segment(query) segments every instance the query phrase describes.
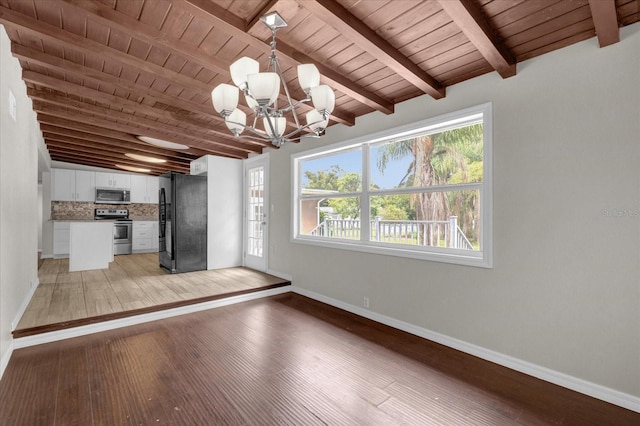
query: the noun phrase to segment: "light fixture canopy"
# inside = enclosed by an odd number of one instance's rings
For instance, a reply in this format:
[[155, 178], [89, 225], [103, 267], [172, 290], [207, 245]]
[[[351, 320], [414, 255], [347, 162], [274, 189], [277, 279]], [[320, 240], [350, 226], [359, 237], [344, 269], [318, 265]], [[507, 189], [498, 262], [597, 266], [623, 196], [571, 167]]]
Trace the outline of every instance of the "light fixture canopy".
[[[335, 106], [335, 94], [329, 86], [320, 84], [320, 72], [314, 64], [302, 64], [297, 67], [298, 81], [307, 98], [293, 102], [276, 54], [276, 30], [287, 26], [286, 21], [275, 11], [260, 18], [262, 22], [270, 28], [272, 33], [271, 48], [267, 72], [259, 72], [259, 64], [256, 60], [246, 57], [242, 57], [230, 65], [230, 74], [235, 87], [228, 84], [221, 84], [214, 88], [211, 94], [214, 108], [225, 120], [225, 124], [235, 137], [266, 141], [277, 147], [289, 141], [295, 141], [308, 136], [317, 137], [323, 135], [328, 123], [329, 117]], [[244, 95], [247, 105], [255, 114], [252, 125], [246, 125], [246, 114], [237, 107], [240, 90]], [[301, 124], [296, 108], [309, 102], [313, 104], [313, 109], [306, 114], [307, 125]], [[278, 107], [281, 85], [284, 90], [286, 105]], [[262, 118], [262, 128], [257, 128], [258, 118]], [[287, 133], [287, 123], [295, 127]]]

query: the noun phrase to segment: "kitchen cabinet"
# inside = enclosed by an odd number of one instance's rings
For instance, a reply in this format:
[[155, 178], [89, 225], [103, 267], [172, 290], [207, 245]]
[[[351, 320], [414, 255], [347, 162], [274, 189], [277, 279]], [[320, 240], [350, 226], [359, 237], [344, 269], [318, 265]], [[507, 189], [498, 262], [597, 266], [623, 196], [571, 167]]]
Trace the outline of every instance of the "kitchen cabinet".
[[158, 177], [153, 176], [135, 175], [131, 175], [131, 203], [143, 203], [158, 204]]
[[51, 192], [51, 199], [55, 201], [75, 201], [75, 170], [59, 169], [52, 169], [51, 180], [52, 189]]
[[88, 171], [61, 169], [52, 169], [52, 173], [51, 186], [52, 184], [51, 199], [54, 201], [66, 201], [89, 202], [93, 202], [95, 198], [95, 172]]
[[158, 239], [157, 235], [158, 223], [157, 221], [134, 221], [132, 229], [132, 249], [133, 253], [153, 252], [158, 250]]
[[53, 258], [69, 258], [70, 236], [70, 223], [66, 222], [54, 221], [53, 228], [53, 237], [54, 241], [53, 248]]
[[152, 251], [156, 252], [159, 251], [159, 222], [155, 221], [152, 229], [152, 239], [151, 243], [152, 247]]
[[82, 202], [93, 202], [95, 199], [95, 172], [76, 170], [75, 173], [75, 190], [76, 196], [75, 201]]
[[69, 223], [70, 227], [69, 262], [69, 272], [101, 269], [105, 269], [109, 267], [109, 263], [114, 260], [113, 228], [113, 224], [105, 221], [78, 221]]
[[131, 175], [122, 173], [96, 172], [96, 187], [105, 188], [131, 189]]

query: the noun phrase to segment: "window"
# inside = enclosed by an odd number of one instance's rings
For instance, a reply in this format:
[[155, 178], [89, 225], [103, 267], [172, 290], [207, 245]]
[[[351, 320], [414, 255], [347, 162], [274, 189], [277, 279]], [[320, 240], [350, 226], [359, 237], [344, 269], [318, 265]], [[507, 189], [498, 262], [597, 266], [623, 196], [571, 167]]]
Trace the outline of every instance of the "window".
[[479, 106], [308, 152], [292, 155], [292, 168], [294, 175], [292, 240], [296, 242], [353, 250], [484, 267], [491, 267], [491, 104]]

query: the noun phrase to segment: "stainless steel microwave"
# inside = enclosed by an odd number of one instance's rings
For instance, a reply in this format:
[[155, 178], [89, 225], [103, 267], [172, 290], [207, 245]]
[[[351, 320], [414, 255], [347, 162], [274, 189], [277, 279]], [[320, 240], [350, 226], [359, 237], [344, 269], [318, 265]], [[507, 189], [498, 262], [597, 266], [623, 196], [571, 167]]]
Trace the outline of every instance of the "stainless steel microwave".
[[130, 190], [126, 189], [108, 188], [96, 188], [95, 204], [131, 204], [130, 194]]

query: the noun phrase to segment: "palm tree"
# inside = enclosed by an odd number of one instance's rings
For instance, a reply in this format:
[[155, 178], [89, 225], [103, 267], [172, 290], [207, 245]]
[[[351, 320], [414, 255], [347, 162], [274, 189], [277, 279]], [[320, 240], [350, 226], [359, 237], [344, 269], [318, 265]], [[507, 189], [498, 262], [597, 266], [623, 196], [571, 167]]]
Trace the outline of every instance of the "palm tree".
[[[482, 162], [483, 156], [482, 145], [483, 127], [481, 123], [437, 133], [389, 143], [378, 151], [377, 166], [382, 173], [389, 162], [411, 155], [412, 159], [404, 176], [397, 187], [427, 187], [451, 183], [450, 179], [455, 175], [457, 183], [467, 183], [476, 180], [469, 172], [469, 163]], [[416, 219], [420, 221], [447, 220], [452, 213], [460, 216], [462, 228], [465, 233], [474, 229], [473, 217], [477, 217], [478, 201], [474, 191], [471, 199], [467, 199], [470, 194], [455, 193], [453, 199], [449, 199], [446, 192], [424, 192], [411, 195], [412, 206], [416, 212]], [[431, 234], [419, 236], [422, 241], [431, 241]], [[474, 213], [465, 212], [468, 206], [473, 206]]]

